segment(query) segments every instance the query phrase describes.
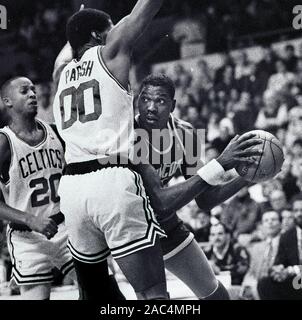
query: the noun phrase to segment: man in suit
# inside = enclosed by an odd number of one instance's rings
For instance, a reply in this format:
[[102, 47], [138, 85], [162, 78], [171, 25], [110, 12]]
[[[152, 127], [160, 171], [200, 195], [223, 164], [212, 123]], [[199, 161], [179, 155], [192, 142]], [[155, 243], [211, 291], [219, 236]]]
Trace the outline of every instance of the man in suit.
[[281, 231], [281, 218], [279, 214], [275, 210], [271, 210], [263, 213], [261, 221], [263, 230], [267, 239], [257, 243], [252, 247], [249, 250], [251, 261], [249, 270], [244, 279], [243, 284], [243, 296], [248, 298], [255, 299], [259, 299], [257, 288], [258, 281], [264, 277], [267, 277], [270, 269], [273, 265], [278, 249]]
[[293, 198], [292, 203], [292, 208], [295, 215], [295, 227], [290, 229], [281, 236], [277, 255], [275, 261], [274, 266], [271, 268], [269, 276], [260, 280], [258, 284], [258, 290], [261, 299], [273, 300], [277, 299], [288, 300], [302, 300], [302, 289], [295, 286], [296, 281], [301, 279], [302, 250], [302, 193]]

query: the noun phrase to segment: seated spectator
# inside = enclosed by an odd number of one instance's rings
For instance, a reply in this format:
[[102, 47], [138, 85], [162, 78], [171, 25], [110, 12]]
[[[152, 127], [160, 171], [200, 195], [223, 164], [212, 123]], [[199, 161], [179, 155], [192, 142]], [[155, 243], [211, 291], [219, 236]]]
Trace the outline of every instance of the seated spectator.
[[225, 148], [229, 143], [234, 136], [234, 128], [233, 124], [231, 120], [227, 118], [223, 118], [219, 123], [219, 136], [212, 141], [211, 144], [218, 152], [220, 155]]
[[210, 229], [211, 225], [210, 220], [211, 217], [209, 213], [199, 210], [196, 214], [195, 219], [191, 222], [190, 226], [192, 229], [192, 231], [197, 242], [201, 243], [202, 242], [207, 242], [209, 241]]
[[258, 129], [268, 130], [266, 131], [274, 132], [280, 127], [287, 121], [287, 109], [285, 105], [280, 105], [280, 100], [279, 102], [278, 96], [275, 91], [270, 91], [266, 90], [263, 96], [264, 104], [264, 108], [259, 111], [258, 116], [255, 123], [255, 127]]
[[218, 92], [220, 91], [224, 91], [228, 96], [230, 92], [233, 88], [236, 88], [236, 81], [234, 77], [234, 70], [232, 65], [226, 65], [223, 70], [222, 76], [215, 86], [215, 90]]
[[284, 62], [280, 59], [276, 61], [276, 67], [277, 73], [273, 74], [269, 79], [267, 88], [270, 90], [277, 91], [282, 90], [283, 87], [289, 83], [294, 82], [295, 78], [295, 77], [294, 73], [288, 71]]
[[274, 190], [270, 193], [269, 198], [269, 207], [280, 214], [281, 214], [282, 210], [286, 209], [288, 205], [287, 202], [286, 196], [283, 190]]
[[250, 234], [256, 229], [256, 225], [260, 217], [260, 209], [259, 205], [251, 198], [247, 186], [239, 191], [236, 195], [226, 206], [223, 214], [220, 220], [230, 228], [233, 232], [233, 233], [236, 238], [241, 234]]
[[281, 211], [282, 224], [282, 228], [281, 233], [284, 233], [295, 226], [295, 219], [294, 212], [289, 208], [290, 209], [285, 209]]
[[240, 134], [253, 130], [255, 126], [255, 122], [257, 115], [257, 110], [255, 110], [255, 106], [252, 101], [250, 93], [245, 91], [241, 93], [240, 99], [238, 103], [234, 105], [234, 107], [233, 112], [234, 110], [233, 119], [234, 127], [236, 134]]
[[248, 59], [247, 55], [244, 51], [240, 51], [234, 58], [235, 65], [234, 72], [234, 76], [236, 81], [239, 81], [246, 77], [250, 76], [252, 72], [252, 65]]
[[205, 152], [205, 159], [206, 163], [212, 160], [217, 158], [219, 155], [219, 153], [217, 149], [210, 144], [207, 144]]
[[283, 60], [285, 64], [286, 68], [289, 72], [295, 72], [296, 70], [298, 57], [295, 54], [295, 50], [294, 46], [289, 44], [290, 45], [286, 45], [284, 49], [284, 58]]
[[[281, 235], [279, 247], [277, 255], [274, 264], [269, 273], [268, 276], [260, 280], [258, 284], [258, 291], [261, 299], [270, 300], [302, 300], [301, 278], [302, 248], [301, 250], [302, 236], [302, 195], [300, 194], [293, 198], [292, 203], [292, 209], [294, 213], [296, 226], [287, 231]], [[297, 278], [299, 287], [295, 289], [294, 285]]]
[[205, 127], [205, 123], [202, 121], [197, 107], [193, 106], [188, 106], [187, 111], [187, 115], [185, 120], [192, 124], [192, 126], [196, 129], [204, 129]]
[[215, 273], [218, 274], [223, 271], [229, 271], [231, 275], [231, 281], [232, 285], [240, 285], [249, 267], [249, 255], [245, 248], [242, 247], [233, 241], [232, 236], [230, 230], [222, 223], [220, 222], [216, 224], [211, 226], [210, 231], [210, 246], [207, 248], [205, 248], [205, 253], [211, 264]]
[[263, 47], [262, 50], [262, 58], [258, 63], [256, 66], [256, 76], [259, 87], [261, 88], [261, 92], [264, 92], [267, 87], [267, 84], [269, 79], [271, 75], [275, 73], [276, 69], [275, 68], [275, 63], [276, 57], [274, 51], [269, 47]]
[[219, 123], [221, 119], [220, 114], [219, 112], [212, 112], [209, 117], [207, 125], [207, 141], [212, 142], [215, 138], [219, 137], [220, 133], [219, 127]]
[[289, 111], [288, 120], [288, 124], [286, 136], [285, 141], [285, 146], [290, 150], [294, 142], [302, 136], [302, 105], [293, 108]]
[[294, 195], [299, 193], [300, 191], [299, 187], [297, 185], [297, 177], [295, 177], [292, 173], [292, 161], [291, 157], [287, 156], [285, 156], [285, 160], [283, 164], [281, 172], [276, 176], [276, 179], [281, 182], [282, 186], [282, 190], [283, 189], [286, 196], [287, 202], [289, 202]]
[[268, 211], [263, 213], [261, 221], [262, 232], [263, 232], [265, 236], [265, 240], [259, 242], [255, 244], [249, 248], [250, 259], [250, 267], [248, 272], [244, 278], [243, 283], [243, 295], [248, 298], [253, 299], [259, 299], [257, 288], [258, 281], [269, 274], [269, 270], [273, 265], [278, 249], [280, 237], [281, 229], [281, 218], [279, 214], [275, 211]]

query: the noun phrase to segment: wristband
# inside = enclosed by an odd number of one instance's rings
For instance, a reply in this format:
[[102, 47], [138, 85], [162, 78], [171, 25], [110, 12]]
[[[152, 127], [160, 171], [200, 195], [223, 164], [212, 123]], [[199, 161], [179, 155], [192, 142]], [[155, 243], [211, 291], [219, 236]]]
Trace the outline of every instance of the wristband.
[[204, 181], [210, 185], [215, 186], [213, 185], [218, 185], [224, 182], [225, 169], [224, 171], [224, 169], [215, 158], [208, 163], [196, 172]]

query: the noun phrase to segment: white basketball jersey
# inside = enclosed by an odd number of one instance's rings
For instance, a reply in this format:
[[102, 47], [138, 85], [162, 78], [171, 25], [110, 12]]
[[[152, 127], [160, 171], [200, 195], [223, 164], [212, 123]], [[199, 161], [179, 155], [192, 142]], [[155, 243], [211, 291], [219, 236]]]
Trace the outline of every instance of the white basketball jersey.
[[60, 211], [59, 202], [59, 198], [57, 191], [64, 164], [64, 153], [62, 145], [56, 134], [50, 126], [39, 120], [45, 134], [43, 141], [34, 147], [22, 140], [8, 127], [1, 129], [0, 132], [6, 135], [10, 144], [11, 154], [11, 161], [9, 169], [9, 181], [1, 183], [1, 188], [4, 198], [6, 204], [16, 209], [33, 214], [36, 216], [41, 216], [48, 217]]
[[97, 46], [87, 50], [79, 61], [74, 59], [64, 68], [61, 74], [56, 95], [54, 101], [54, 115], [56, 124], [59, 132], [66, 144], [66, 149], [65, 158], [67, 163], [82, 162], [97, 159], [102, 159], [119, 155], [125, 158], [131, 158], [134, 137], [133, 112], [133, 97], [123, 88], [106, 67], [101, 54], [102, 47]]

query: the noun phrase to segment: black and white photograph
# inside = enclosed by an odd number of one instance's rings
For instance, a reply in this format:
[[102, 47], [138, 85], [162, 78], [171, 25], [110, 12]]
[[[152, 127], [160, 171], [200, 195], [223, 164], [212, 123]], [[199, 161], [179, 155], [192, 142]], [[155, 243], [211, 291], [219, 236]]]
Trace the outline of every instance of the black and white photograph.
[[[237, 300], [239, 305], [245, 300], [302, 300], [302, 4], [290, 0], [0, 0], [0, 302], [14, 300], [74, 300], [73, 306], [84, 300], [98, 305], [97, 315], [113, 319], [132, 318], [136, 315], [201, 315], [201, 300]], [[145, 301], [144, 308], [137, 309], [130, 300]]]

